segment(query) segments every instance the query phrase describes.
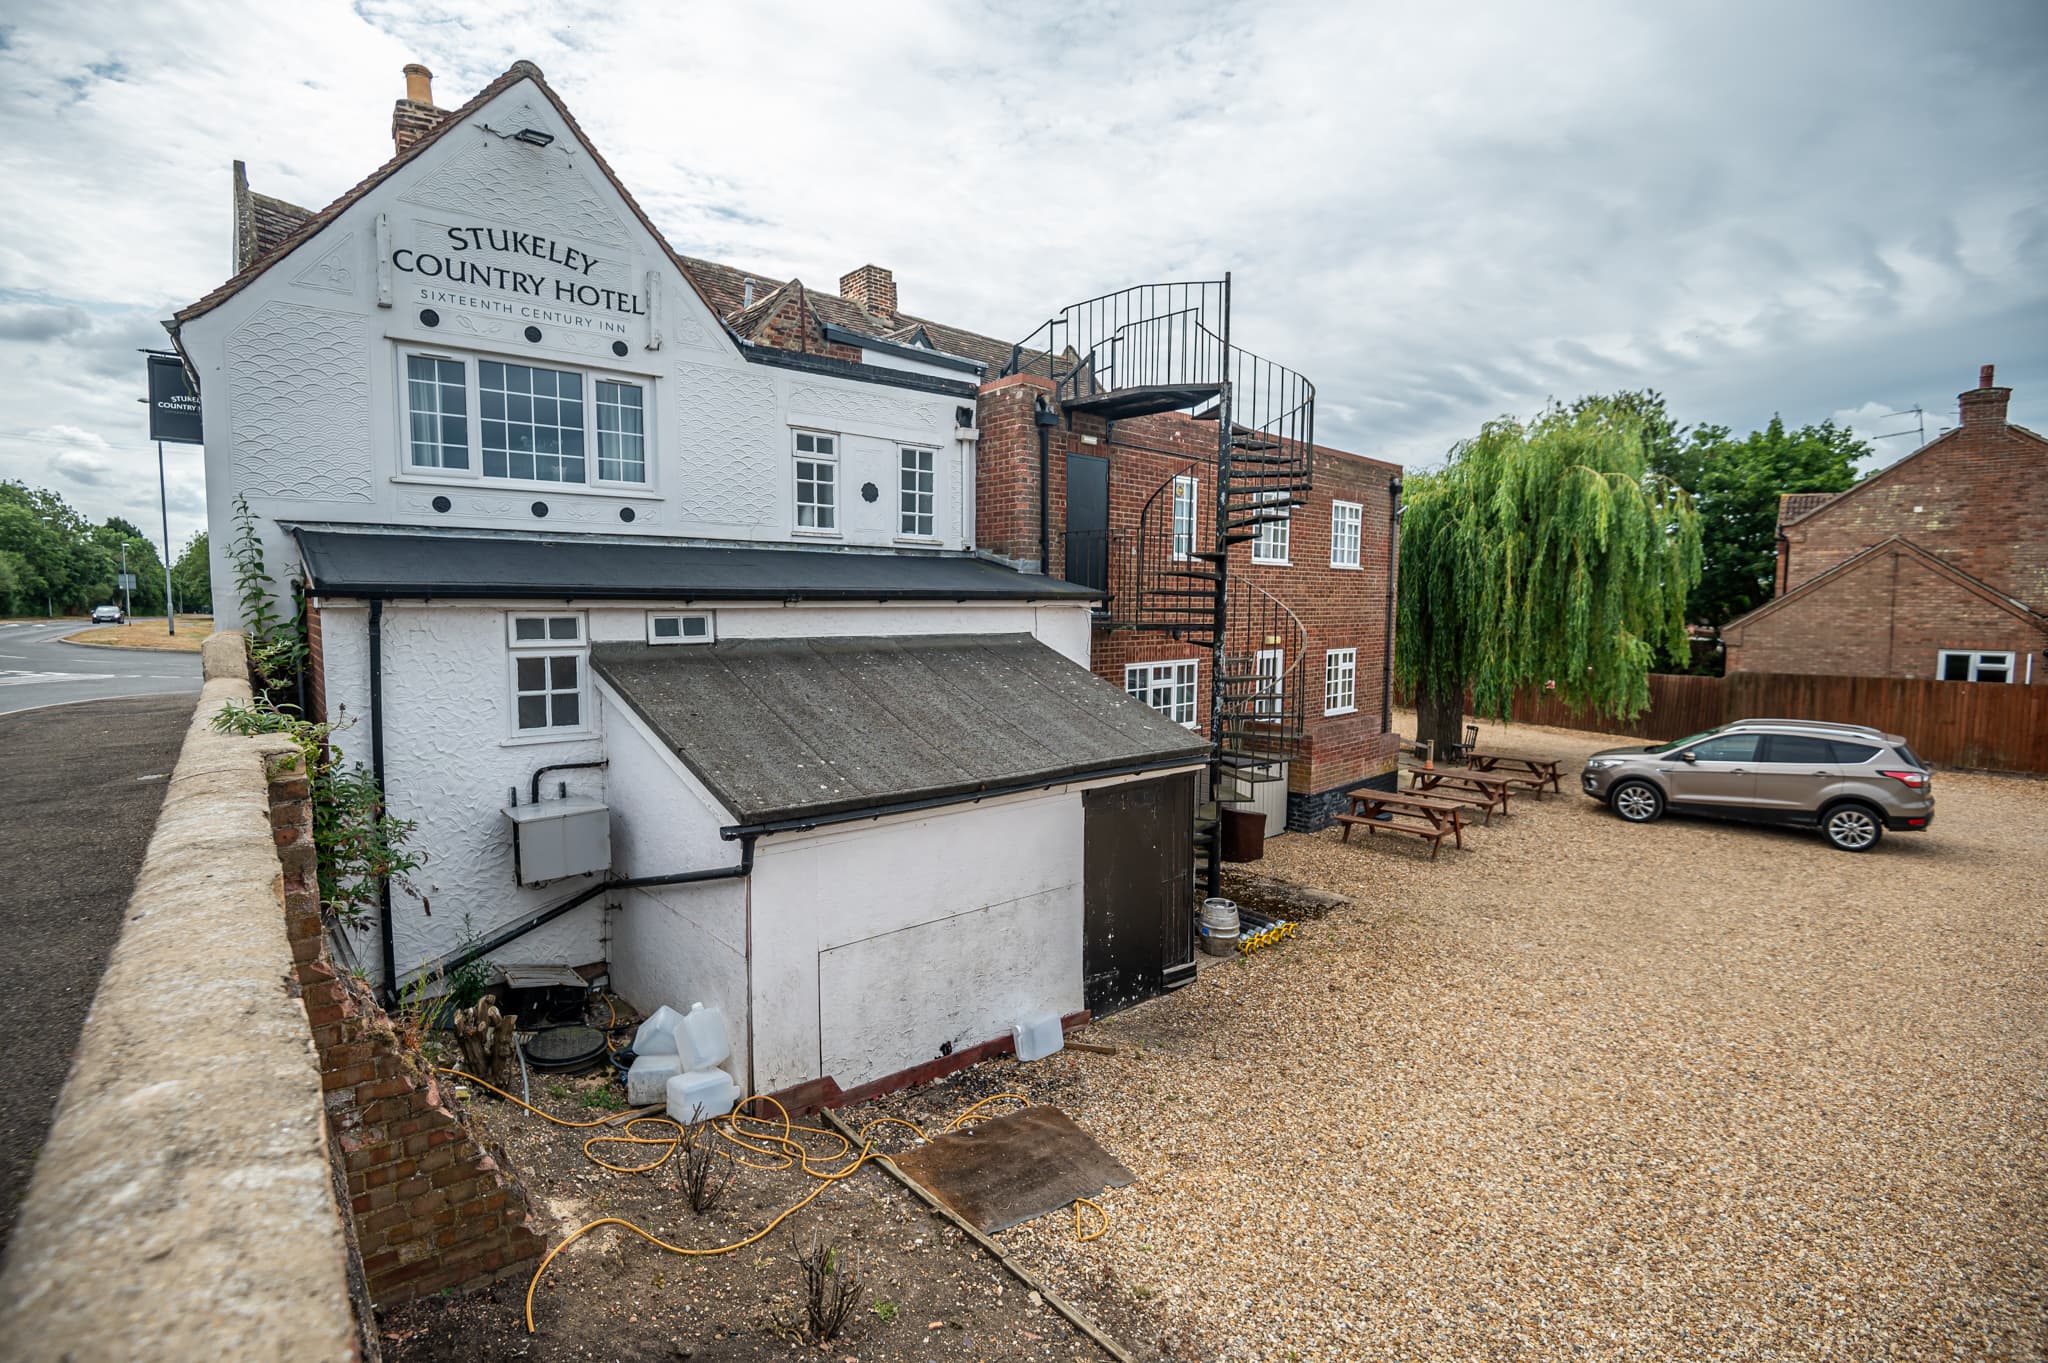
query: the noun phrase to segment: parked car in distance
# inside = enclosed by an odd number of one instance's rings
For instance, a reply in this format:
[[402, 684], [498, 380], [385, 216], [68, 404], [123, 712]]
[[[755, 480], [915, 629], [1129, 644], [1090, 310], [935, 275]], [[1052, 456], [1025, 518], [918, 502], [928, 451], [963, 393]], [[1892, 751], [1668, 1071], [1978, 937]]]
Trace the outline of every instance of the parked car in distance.
[[1835, 848], [1859, 852], [1875, 847], [1887, 831], [1924, 831], [1933, 820], [1932, 772], [1901, 737], [1863, 726], [1800, 720], [1751, 718], [1658, 746], [1613, 748], [1590, 756], [1582, 772], [1582, 789], [1628, 822], [1649, 823], [1668, 811], [1768, 823], [1818, 827]]
[[93, 608], [91, 615], [91, 622], [95, 624], [120, 624], [124, 622], [124, 616], [121, 608], [116, 605], [103, 605]]

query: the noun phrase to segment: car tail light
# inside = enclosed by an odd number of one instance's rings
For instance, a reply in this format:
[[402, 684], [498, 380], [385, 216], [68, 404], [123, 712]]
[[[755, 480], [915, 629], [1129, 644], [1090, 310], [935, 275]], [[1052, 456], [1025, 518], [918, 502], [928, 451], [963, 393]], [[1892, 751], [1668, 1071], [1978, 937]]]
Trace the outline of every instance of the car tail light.
[[1899, 769], [1892, 770], [1881, 770], [1878, 774], [1898, 781], [1910, 789], [1923, 791], [1928, 786], [1928, 774], [1919, 771]]

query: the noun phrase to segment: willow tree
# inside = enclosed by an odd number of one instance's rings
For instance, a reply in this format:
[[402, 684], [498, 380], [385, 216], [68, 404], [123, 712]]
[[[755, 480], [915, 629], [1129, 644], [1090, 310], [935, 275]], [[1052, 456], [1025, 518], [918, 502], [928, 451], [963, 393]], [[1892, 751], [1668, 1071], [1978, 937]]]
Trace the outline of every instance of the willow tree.
[[1649, 705], [1647, 675], [1660, 644], [1674, 656], [1685, 656], [1685, 602], [1701, 571], [1701, 530], [1688, 494], [1652, 468], [1639, 420], [1620, 406], [1598, 402], [1570, 410], [1552, 408], [1528, 424], [1501, 418], [1453, 449], [1445, 467], [1407, 479], [1401, 531], [1396, 666], [1418, 709], [1419, 736], [1443, 744], [1460, 740], [1466, 695], [1478, 712], [1506, 719], [1517, 691], [1551, 684], [1562, 699], [1614, 718], [1631, 718]]

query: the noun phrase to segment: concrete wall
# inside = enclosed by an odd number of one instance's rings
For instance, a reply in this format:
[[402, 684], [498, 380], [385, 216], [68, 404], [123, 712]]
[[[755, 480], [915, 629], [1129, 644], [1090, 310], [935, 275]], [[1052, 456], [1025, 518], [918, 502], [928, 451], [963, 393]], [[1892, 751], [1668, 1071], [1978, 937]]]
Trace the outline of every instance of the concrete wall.
[[226, 700], [248, 700], [239, 635], [216, 635], [207, 646], [207, 678], [123, 927], [97, 994], [0, 1278], [0, 1352], [14, 1359], [116, 1360], [345, 1359], [354, 1356], [358, 1337], [349, 1304], [345, 1240], [331, 1181], [319, 1072], [305, 1009], [292, 991], [282, 872], [271, 827], [265, 759], [289, 744], [216, 734], [207, 721]]

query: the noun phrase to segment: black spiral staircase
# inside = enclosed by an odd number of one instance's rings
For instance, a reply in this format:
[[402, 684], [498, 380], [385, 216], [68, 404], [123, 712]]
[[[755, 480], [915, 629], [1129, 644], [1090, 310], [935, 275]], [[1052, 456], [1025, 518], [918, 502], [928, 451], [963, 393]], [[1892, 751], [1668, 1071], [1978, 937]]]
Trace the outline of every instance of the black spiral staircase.
[[[1257, 540], [1263, 527], [1284, 522], [1312, 485], [1314, 388], [1302, 375], [1230, 343], [1231, 281], [1140, 285], [1069, 307], [1015, 347], [1005, 373], [1039, 373], [1052, 380], [1060, 409], [1109, 422], [1176, 411], [1216, 425], [1215, 457], [1191, 462], [1152, 491], [1134, 525], [1111, 525], [1101, 548], [1107, 596], [1099, 615], [1109, 628], [1160, 632], [1209, 651], [1210, 798], [1198, 810], [1195, 838], [1198, 878], [1212, 896], [1220, 885], [1220, 808], [1255, 796], [1257, 786], [1281, 778], [1276, 766], [1297, 753], [1306, 717], [1305, 627], [1278, 597], [1231, 574], [1232, 549]], [[1176, 498], [1184, 479], [1194, 479], [1195, 498]]]

